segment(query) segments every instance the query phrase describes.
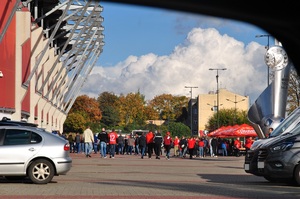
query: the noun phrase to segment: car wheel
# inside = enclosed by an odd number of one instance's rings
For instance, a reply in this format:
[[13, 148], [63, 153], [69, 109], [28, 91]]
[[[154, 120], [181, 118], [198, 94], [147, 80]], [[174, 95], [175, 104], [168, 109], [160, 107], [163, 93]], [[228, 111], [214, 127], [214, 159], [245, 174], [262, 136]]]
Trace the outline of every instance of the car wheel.
[[40, 184], [46, 184], [51, 181], [54, 175], [54, 168], [52, 164], [52, 163], [47, 160], [42, 159], [38, 159], [31, 163], [31, 164], [28, 169], [28, 176], [33, 183]]
[[299, 165], [297, 166], [296, 167], [294, 173], [294, 179], [298, 186], [300, 186], [300, 165]]

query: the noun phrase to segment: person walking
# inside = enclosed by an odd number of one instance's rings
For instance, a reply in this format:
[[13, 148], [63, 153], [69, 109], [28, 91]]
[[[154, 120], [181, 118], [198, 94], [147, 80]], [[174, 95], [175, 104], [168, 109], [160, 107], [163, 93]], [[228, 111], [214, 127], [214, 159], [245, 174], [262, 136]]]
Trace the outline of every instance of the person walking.
[[164, 137], [163, 144], [164, 142], [164, 147], [166, 151], [166, 159], [168, 159], [169, 161], [170, 155], [170, 151], [172, 142], [173, 142], [172, 138], [170, 134], [170, 132], [167, 132], [165, 136]]
[[191, 160], [193, 158], [194, 154], [194, 150], [196, 142], [196, 139], [195, 138], [191, 136], [188, 140], [187, 143], [188, 141], [188, 147], [190, 158]]
[[153, 151], [153, 147], [154, 143], [153, 144], [154, 139], [154, 135], [152, 131], [148, 132], [146, 136], [146, 140], [148, 152], [148, 158], [151, 159]]
[[98, 143], [99, 145], [98, 140], [98, 135], [96, 132], [94, 135], [94, 142], [93, 146], [94, 154], [97, 154], [98, 150]]
[[[140, 153], [139, 150], [140, 149], [139, 144], [139, 136], [137, 133], [135, 136], [135, 148], [134, 152], [135, 150], [135, 155], [138, 155]], [[144, 134], [143, 131], [142, 134]]]
[[211, 143], [210, 143], [213, 154], [213, 157], [217, 157], [218, 151], [218, 142], [217, 138], [213, 137], [211, 140]]
[[141, 156], [141, 158], [142, 160], [145, 154], [146, 144], [147, 146], [146, 138], [144, 134], [144, 132], [142, 132], [142, 133], [138, 140], [138, 145], [140, 150]]
[[128, 148], [127, 155], [132, 155], [132, 153], [134, 146], [135, 140], [131, 134], [128, 139]]
[[117, 138], [118, 136], [114, 129], [111, 130], [113, 131], [108, 134], [110, 149], [110, 158], [114, 158], [115, 154], [115, 151], [117, 142]]
[[182, 136], [179, 143], [180, 147], [180, 156], [181, 158], [185, 158], [187, 150], [187, 138], [186, 140], [185, 136]]
[[91, 155], [90, 155], [92, 151], [94, 140], [94, 136], [92, 130], [91, 131], [90, 126], [87, 126], [87, 128], [83, 133], [83, 137], [85, 145], [85, 153], [86, 157], [91, 157]]
[[108, 135], [105, 129], [106, 128], [102, 128], [102, 131], [98, 134], [98, 138], [100, 141], [100, 152], [101, 156], [99, 157], [103, 158], [106, 158], [108, 141]]
[[120, 133], [117, 139], [117, 145], [118, 147], [117, 148], [118, 154], [123, 155], [123, 151], [125, 140], [121, 133]]
[[75, 145], [76, 149], [76, 152], [77, 154], [80, 153], [81, 149], [81, 137], [79, 133], [77, 132], [75, 137], [75, 141], [76, 147]]
[[177, 157], [179, 156], [179, 144], [180, 140], [179, 140], [178, 136], [175, 136], [174, 141], [174, 156]]
[[70, 145], [70, 153], [74, 153], [75, 149], [74, 148], [74, 141], [72, 133], [71, 132], [68, 136], [68, 140]]
[[155, 150], [156, 159], [160, 159], [161, 150], [161, 146], [163, 142], [163, 138], [160, 132], [161, 131], [157, 131], [154, 137], [154, 152]]
[[199, 157], [202, 158], [204, 157], [204, 149], [205, 145], [204, 138], [201, 137], [198, 142], [199, 152]]

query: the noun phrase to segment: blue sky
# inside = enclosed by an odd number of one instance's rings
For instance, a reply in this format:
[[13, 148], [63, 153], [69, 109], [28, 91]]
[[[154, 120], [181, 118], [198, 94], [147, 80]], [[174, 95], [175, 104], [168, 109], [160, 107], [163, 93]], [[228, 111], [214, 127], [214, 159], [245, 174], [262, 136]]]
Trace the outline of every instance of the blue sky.
[[[194, 91], [195, 95], [205, 93], [216, 89], [215, 74], [209, 72], [208, 68], [224, 67], [228, 68], [225, 75], [220, 74], [220, 86], [229, 90], [238, 92], [238, 94], [250, 96], [252, 102], [266, 87], [267, 68], [263, 61], [265, 50], [264, 46], [267, 45], [267, 37], [258, 38], [254, 36], [261, 34], [269, 34], [258, 28], [242, 22], [168, 10], [110, 3], [100, 3], [103, 7], [105, 46], [101, 55], [82, 90], [82, 93], [96, 98], [101, 92], [108, 91], [117, 94], [123, 94], [140, 91], [150, 99], [157, 95], [168, 93], [175, 95], [188, 95], [188, 91], [184, 89], [185, 85], [199, 86], [198, 91]], [[244, 81], [237, 85], [235, 81]], [[274, 43], [270, 37], [270, 45]]]

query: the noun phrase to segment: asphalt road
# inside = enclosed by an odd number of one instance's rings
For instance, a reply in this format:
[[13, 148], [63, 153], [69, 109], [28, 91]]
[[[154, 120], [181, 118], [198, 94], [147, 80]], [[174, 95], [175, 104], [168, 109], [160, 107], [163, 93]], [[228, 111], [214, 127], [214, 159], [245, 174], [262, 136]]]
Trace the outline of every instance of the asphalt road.
[[121, 198], [130, 199], [158, 198], [167, 199], [186, 199], [203, 198], [207, 199], [214, 198], [285, 198], [300, 198], [300, 187], [295, 186], [282, 183], [271, 183], [262, 178], [245, 173], [243, 167], [244, 157], [210, 157], [190, 159], [172, 158], [167, 161], [164, 157], [160, 160], [146, 158], [142, 159], [138, 156], [132, 155], [118, 155], [113, 159], [101, 159], [99, 154], [92, 154], [92, 158], [87, 158], [82, 154], [71, 154], [73, 161], [73, 166], [71, 170], [67, 175], [59, 176], [55, 176], [51, 183], [44, 185], [40, 185], [32, 184], [29, 180], [19, 181], [8, 181], [0, 177], [0, 198], [10, 199], [14, 198], [35, 199], [55, 199], [62, 198], [67, 199], [88, 198], [117, 199]]

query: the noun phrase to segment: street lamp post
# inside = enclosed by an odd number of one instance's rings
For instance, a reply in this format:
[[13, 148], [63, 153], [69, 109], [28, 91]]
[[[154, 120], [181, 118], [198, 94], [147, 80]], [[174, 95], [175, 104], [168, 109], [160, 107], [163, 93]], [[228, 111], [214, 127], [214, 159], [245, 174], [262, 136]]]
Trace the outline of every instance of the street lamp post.
[[235, 100], [233, 101], [227, 98], [226, 100], [231, 102], [235, 104], [235, 119], [234, 117], [236, 123], [237, 115], [236, 116], [237, 113], [237, 103], [244, 101], [246, 100], [244, 99], [237, 101], [236, 97], [237, 97], [235, 94]]
[[[270, 46], [269, 41], [271, 35], [265, 35], [267, 34], [263, 35], [257, 35], [255, 36], [256, 38], [267, 37], [267, 43], [266, 50], [268, 50]], [[267, 86], [269, 86], [269, 67], [267, 67]]]
[[185, 86], [185, 88], [190, 88], [191, 97], [190, 101], [191, 105], [190, 104], [191, 108], [191, 123], [190, 121], [191, 127], [191, 135], [193, 135], [193, 124], [192, 126], [193, 122], [192, 117], [193, 116], [192, 109], [192, 89], [195, 88], [199, 88], [195, 86]]
[[216, 70], [217, 72], [216, 78], [217, 86], [217, 128], [219, 128], [219, 85], [218, 80], [219, 76], [218, 74], [219, 70], [227, 70], [227, 68], [209, 68], [209, 70]]

